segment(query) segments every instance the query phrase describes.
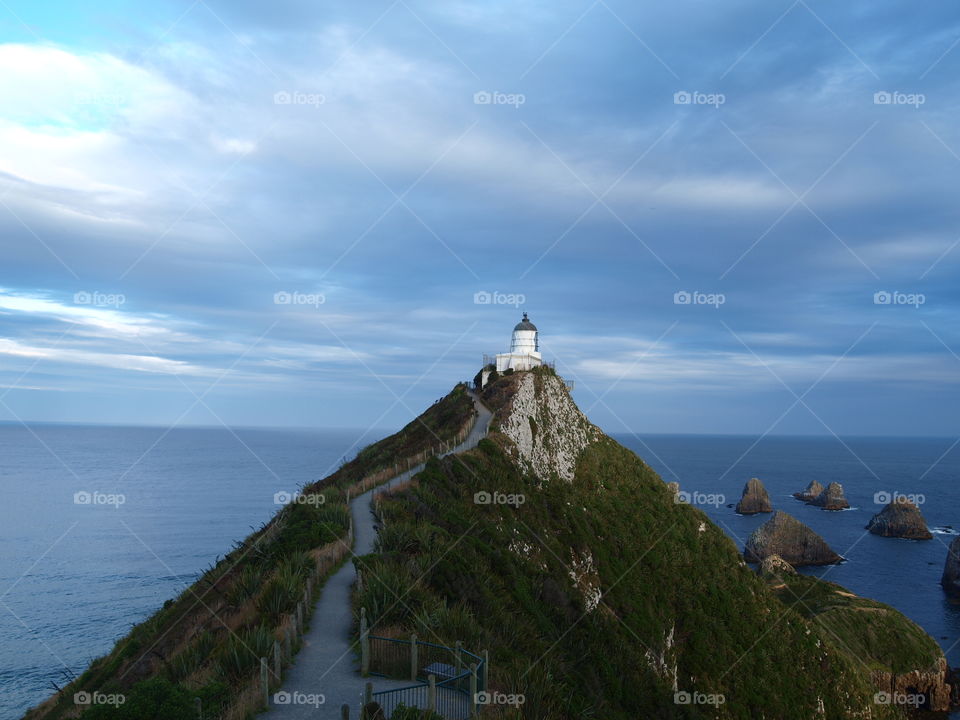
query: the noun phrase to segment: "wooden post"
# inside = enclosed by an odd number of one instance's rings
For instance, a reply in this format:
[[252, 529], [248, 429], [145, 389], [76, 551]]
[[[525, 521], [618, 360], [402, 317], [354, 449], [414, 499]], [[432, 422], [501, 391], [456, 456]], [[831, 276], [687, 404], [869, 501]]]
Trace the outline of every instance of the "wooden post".
[[263, 695], [264, 707], [269, 707], [269, 683], [267, 659], [262, 657], [260, 660], [260, 676]]
[[304, 615], [302, 603], [298, 603], [296, 608], [297, 626], [297, 632], [298, 636], [302, 635], [304, 631], [304, 621], [303, 619]]
[[274, 674], [278, 684], [281, 676], [281, 647], [279, 642], [275, 641], [274, 646]]
[[288, 660], [292, 660], [293, 655], [292, 654], [291, 627], [287, 625], [284, 632], [284, 655]]
[[340, 715], [341, 713], [341, 720], [349, 720], [349, 705], [345, 703], [341, 705]]
[[483, 663], [483, 674], [481, 686], [481, 691], [486, 692], [489, 687], [490, 668], [488, 651], [486, 649], [482, 651]]
[[477, 718], [477, 705], [478, 683], [478, 668], [476, 663], [471, 665], [471, 670], [469, 691], [470, 705], [470, 718]]
[[428, 677], [428, 710], [432, 712], [436, 711], [436, 679], [435, 675], [431, 674]]
[[462, 662], [462, 641], [457, 640], [455, 644], [455, 666], [456, 670], [455, 675], [459, 676], [461, 674]]
[[415, 682], [417, 678], [418, 668], [418, 654], [417, 635], [412, 633], [410, 641], [411, 646], [410, 649], [410, 678], [411, 682]]
[[373, 691], [373, 687], [371, 682], [367, 682], [365, 685], [364, 694], [364, 705], [368, 705], [372, 703]]
[[361, 675], [365, 677], [369, 674], [370, 655], [369, 650], [369, 634], [368, 625], [365, 608], [361, 608], [360, 633], [361, 655]]

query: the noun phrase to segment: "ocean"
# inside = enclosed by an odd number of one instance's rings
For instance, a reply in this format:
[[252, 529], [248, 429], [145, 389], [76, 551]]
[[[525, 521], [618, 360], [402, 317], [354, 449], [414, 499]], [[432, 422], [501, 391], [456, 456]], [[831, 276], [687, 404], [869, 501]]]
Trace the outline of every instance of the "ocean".
[[[276, 512], [275, 493], [292, 491], [333, 471], [361, 437], [361, 430], [178, 429], [42, 425], [0, 425], [0, 651], [0, 720], [14, 720], [95, 658], [109, 652], [116, 640], [179, 592], [234, 544]], [[676, 480], [697, 499], [723, 495], [723, 502], [700, 506], [741, 548], [748, 535], [769, 516], [740, 517], [726, 504], [738, 501], [744, 483], [754, 475], [764, 481], [775, 507], [789, 512], [817, 531], [848, 562], [810, 571], [860, 594], [891, 604], [918, 623], [942, 644], [952, 665], [960, 665], [960, 606], [949, 603], [938, 585], [953, 525], [960, 529], [960, 447], [951, 439], [931, 439], [768, 437], [753, 445], [755, 438], [730, 436], [615, 436], [636, 452], [668, 481]], [[864, 526], [881, 507], [873, 502], [876, 492], [924, 494], [922, 510], [931, 528], [940, 528], [932, 541], [921, 542], [882, 538], [865, 533]], [[789, 496], [812, 480], [842, 482], [852, 509], [834, 514], [805, 505]], [[378, 435], [362, 437], [365, 446]]]

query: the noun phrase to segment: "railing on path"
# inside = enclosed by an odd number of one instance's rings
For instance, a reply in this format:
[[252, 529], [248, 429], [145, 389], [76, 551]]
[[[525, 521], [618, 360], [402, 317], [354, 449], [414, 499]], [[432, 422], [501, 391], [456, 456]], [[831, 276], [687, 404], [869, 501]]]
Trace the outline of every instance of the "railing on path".
[[369, 692], [366, 700], [378, 703], [388, 720], [399, 705], [434, 711], [448, 720], [467, 720], [478, 717], [477, 697], [486, 691], [489, 668], [487, 651], [478, 655], [464, 649], [459, 641], [452, 647], [421, 641], [413, 634], [408, 640], [370, 635], [366, 625], [365, 613], [361, 615], [361, 667], [370, 675], [388, 678], [409, 680], [412, 684], [397, 689]]

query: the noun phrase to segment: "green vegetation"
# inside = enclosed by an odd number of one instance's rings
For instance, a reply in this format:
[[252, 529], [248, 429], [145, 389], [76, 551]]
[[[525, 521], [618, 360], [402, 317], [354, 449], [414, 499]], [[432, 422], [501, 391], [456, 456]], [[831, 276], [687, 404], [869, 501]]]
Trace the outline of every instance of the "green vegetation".
[[[899, 709], [873, 705], [870, 678], [853, 658], [824, 644], [801, 613], [785, 607], [743, 562], [735, 545], [697, 509], [678, 503], [661, 479], [631, 452], [606, 437], [589, 447], [580, 458], [574, 483], [543, 483], [521, 473], [495, 435], [467, 454], [431, 461], [413, 486], [382, 501], [380, 508], [388, 529], [380, 536], [379, 554], [358, 559], [371, 580], [354, 600], [366, 608], [376, 630], [403, 635], [415, 631], [423, 640], [449, 645], [460, 639], [471, 650], [491, 649], [491, 688], [526, 695], [522, 711], [502, 716], [545, 719], [594, 718], [633, 720], [638, 717], [677, 718], [808, 718], [816, 715], [818, 697], [823, 699], [825, 718], [850, 717], [870, 706], [874, 718], [898, 717]], [[522, 506], [473, 504], [474, 492], [495, 490], [526, 495]], [[674, 703], [674, 675], [678, 690], [725, 696], [720, 706]], [[484, 394], [505, 403], [500, 386]]]
[[773, 591], [784, 604], [808, 619], [824, 641], [867, 669], [903, 673], [915, 670], [935, 671], [942, 652], [937, 643], [921, 628], [888, 605], [851, 594], [841, 586], [809, 576], [797, 575], [778, 578]]

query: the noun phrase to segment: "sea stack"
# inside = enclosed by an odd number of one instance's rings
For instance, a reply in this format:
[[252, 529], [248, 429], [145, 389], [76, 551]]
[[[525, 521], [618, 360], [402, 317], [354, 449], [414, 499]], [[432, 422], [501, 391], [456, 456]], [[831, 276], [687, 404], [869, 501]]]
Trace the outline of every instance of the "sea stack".
[[746, 544], [744, 555], [747, 562], [760, 562], [772, 555], [778, 555], [793, 566], [822, 565], [838, 563], [843, 559], [832, 550], [820, 536], [795, 518], [782, 511], [776, 511], [770, 519], [752, 533]]
[[824, 487], [817, 481], [813, 479], [808, 485], [806, 489], [802, 491], [793, 493], [793, 497], [804, 502], [811, 502], [816, 498], [824, 491]]
[[929, 540], [933, 537], [928, 529], [925, 521], [917, 506], [905, 498], [895, 498], [887, 506], [873, 517], [866, 527], [871, 533], [882, 536], [921, 540]]
[[949, 548], [941, 581], [941, 584], [948, 595], [956, 597], [960, 597], [960, 536], [956, 536], [952, 541]]
[[810, 502], [811, 505], [821, 507], [822, 509], [835, 511], [849, 508], [849, 504], [844, 495], [842, 485], [832, 481], [825, 489]]
[[743, 490], [742, 496], [736, 507], [736, 512], [740, 514], [747, 515], [772, 512], [772, 505], [768, 494], [762, 482], [757, 478], [752, 478], [746, 484]]

